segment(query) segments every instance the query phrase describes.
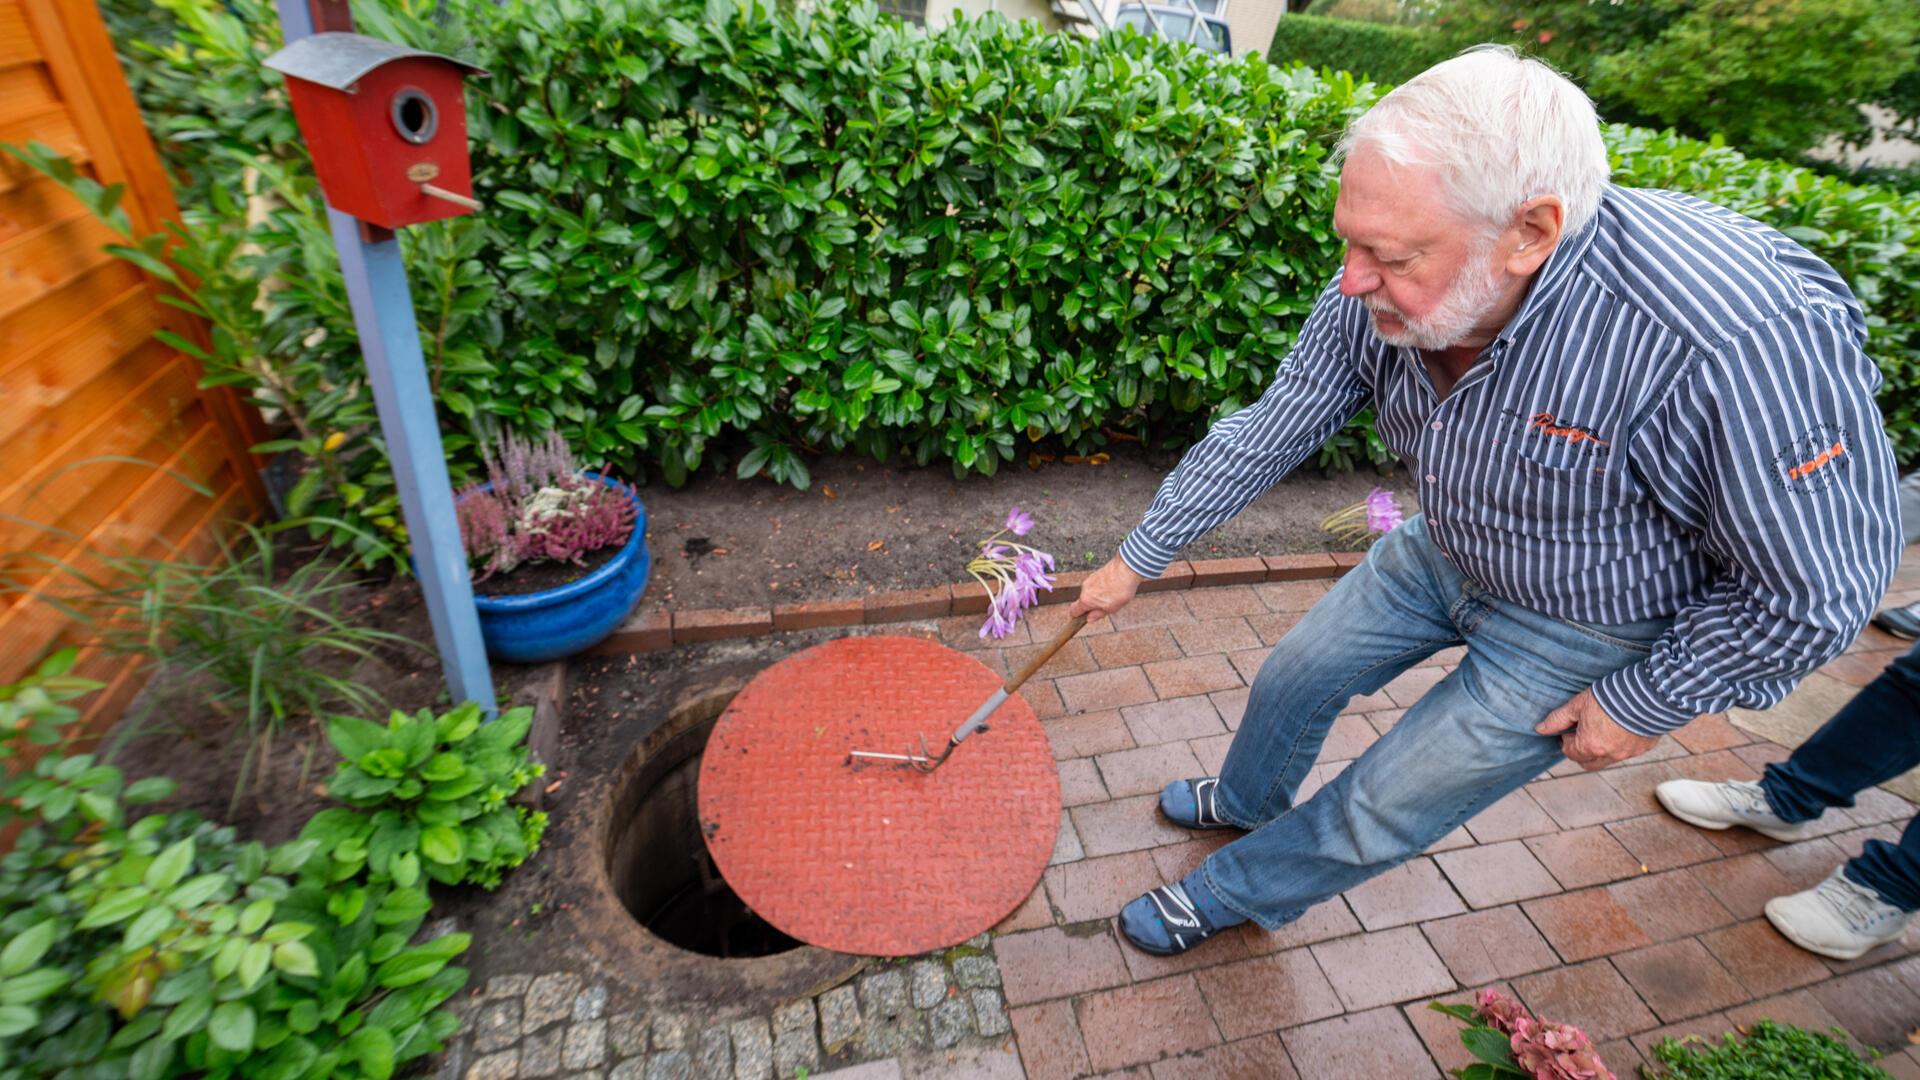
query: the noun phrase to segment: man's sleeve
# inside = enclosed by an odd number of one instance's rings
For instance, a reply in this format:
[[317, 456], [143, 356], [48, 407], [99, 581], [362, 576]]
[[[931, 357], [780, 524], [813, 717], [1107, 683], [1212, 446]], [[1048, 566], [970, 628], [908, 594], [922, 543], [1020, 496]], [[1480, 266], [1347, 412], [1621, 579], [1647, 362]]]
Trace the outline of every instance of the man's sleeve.
[[1316, 303], [1294, 347], [1258, 401], [1218, 422], [1184, 457], [1160, 487], [1143, 520], [1120, 545], [1119, 555], [1130, 568], [1148, 579], [1157, 578], [1183, 547], [1234, 515], [1289, 472], [1361, 410], [1371, 394], [1359, 377], [1354, 345], [1364, 328], [1364, 309], [1340, 297], [1337, 278]]
[[1778, 703], [1804, 676], [1843, 651], [1863, 628], [1891, 579], [1900, 551], [1895, 472], [1874, 396], [1880, 376], [1844, 311], [1824, 306], [1775, 316], [1702, 359], [1634, 440], [1641, 473], [1665, 509], [1701, 532], [1704, 551], [1721, 567], [1702, 595], [1684, 608], [1646, 661], [1604, 677], [1593, 689], [1598, 702], [1618, 724], [1637, 734], [1654, 735], [1680, 727], [1695, 716], [1735, 707], [1763, 709]]

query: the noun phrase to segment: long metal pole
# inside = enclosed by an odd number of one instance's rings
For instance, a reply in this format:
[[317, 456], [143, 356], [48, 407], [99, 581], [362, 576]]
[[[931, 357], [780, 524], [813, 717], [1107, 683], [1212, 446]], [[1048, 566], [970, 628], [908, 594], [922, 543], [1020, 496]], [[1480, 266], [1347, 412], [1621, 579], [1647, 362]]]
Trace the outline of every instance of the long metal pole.
[[[480, 628], [435, 409], [399, 242], [391, 232], [374, 241], [363, 235], [361, 221], [329, 206], [327, 211], [381, 427], [395, 477], [412, 552], [441, 661], [454, 703], [476, 702], [489, 718], [497, 714], [497, 704]], [[320, 8], [328, 31], [352, 29], [343, 0], [275, 0], [287, 44], [316, 33], [314, 8]]]

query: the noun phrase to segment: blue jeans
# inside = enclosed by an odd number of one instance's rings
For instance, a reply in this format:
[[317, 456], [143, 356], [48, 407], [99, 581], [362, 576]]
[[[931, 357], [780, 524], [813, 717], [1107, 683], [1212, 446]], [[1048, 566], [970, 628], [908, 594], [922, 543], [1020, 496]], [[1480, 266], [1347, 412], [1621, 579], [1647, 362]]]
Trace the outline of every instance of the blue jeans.
[[[1417, 515], [1376, 542], [1361, 565], [1342, 578], [1278, 644], [1255, 678], [1246, 712], [1224, 764], [1216, 804], [1222, 818], [1250, 832], [1212, 853], [1203, 866], [1207, 882], [1227, 907], [1269, 930], [1418, 854], [1476, 814], [1562, 760], [1559, 738], [1533, 732], [1545, 716], [1601, 677], [1643, 659], [1670, 619], [1604, 627], [1568, 622], [1498, 599], [1467, 579], [1444, 558]], [[1464, 643], [1469, 651], [1457, 669], [1428, 691], [1379, 741], [1309, 799], [1296, 807], [1295, 798], [1337, 714], [1354, 695], [1371, 693], [1437, 650]]]
[[[1787, 822], [1811, 821], [1830, 807], [1851, 807], [1855, 793], [1904, 773], [1920, 763], [1920, 645], [1901, 656], [1782, 763], [1768, 764], [1760, 784], [1773, 811]], [[1875, 838], [1867, 842], [1861, 855], [1847, 863], [1846, 876], [1878, 893], [1884, 901], [1908, 911], [1920, 910], [1920, 818], [1909, 822], [1897, 846]]]

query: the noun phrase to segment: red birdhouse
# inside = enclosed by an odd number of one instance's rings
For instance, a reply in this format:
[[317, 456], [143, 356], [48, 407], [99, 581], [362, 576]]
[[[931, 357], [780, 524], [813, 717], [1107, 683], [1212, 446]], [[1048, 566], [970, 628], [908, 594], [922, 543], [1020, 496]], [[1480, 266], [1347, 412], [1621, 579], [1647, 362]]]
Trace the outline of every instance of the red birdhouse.
[[352, 33], [329, 32], [306, 36], [268, 58], [264, 66], [284, 74], [295, 116], [306, 139], [318, 178], [330, 205], [365, 222], [390, 229], [460, 215], [480, 207], [472, 197], [463, 84], [465, 74], [486, 74], [481, 69], [451, 58]]

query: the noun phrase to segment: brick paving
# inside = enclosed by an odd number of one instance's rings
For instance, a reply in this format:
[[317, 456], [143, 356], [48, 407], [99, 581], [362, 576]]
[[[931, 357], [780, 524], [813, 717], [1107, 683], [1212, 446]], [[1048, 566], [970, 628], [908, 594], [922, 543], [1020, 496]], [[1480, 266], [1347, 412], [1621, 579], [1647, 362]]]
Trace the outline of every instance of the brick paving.
[[[1785, 845], [1745, 832], [1703, 833], [1667, 818], [1651, 794], [1667, 778], [1751, 779], [1788, 752], [1715, 715], [1693, 723], [1640, 759], [1592, 775], [1564, 763], [1469, 822], [1425, 855], [1314, 909], [1277, 933], [1246, 925], [1173, 960], [1145, 956], [1119, 940], [1111, 920], [1120, 905], [1147, 887], [1182, 875], [1227, 837], [1189, 833], [1159, 819], [1154, 794], [1165, 780], [1217, 770], [1244, 709], [1248, 684], [1267, 650], [1328, 587], [1323, 580], [1290, 580], [1155, 593], [1138, 599], [1059, 670], [1042, 671], [1024, 692], [1047, 728], [1068, 794], [1061, 844], [1035, 895], [996, 931], [994, 945], [1020, 1063], [1034, 1080], [1092, 1077], [1438, 1077], [1464, 1062], [1453, 1021], [1425, 1009], [1428, 1000], [1458, 1001], [1489, 985], [1506, 990], [1543, 1015], [1587, 1028], [1616, 1072], [1627, 1076], [1662, 1036], [1720, 1032], [1765, 1016], [1821, 1030], [1835, 1024], [1892, 1055], [1881, 1063], [1893, 1076], [1920, 1079], [1920, 1057], [1905, 1039], [1920, 1023], [1920, 933], [1849, 965], [1825, 961], [1785, 943], [1759, 913], [1765, 899], [1815, 883], [1870, 836], [1894, 837], [1916, 807], [1880, 790], [1829, 816], [1818, 838]], [[1364, 750], [1460, 660], [1454, 649], [1350, 704], [1331, 732], [1308, 786], [1318, 786]], [[1866, 638], [1828, 673], [1857, 686], [1905, 646]], [[1019, 647], [1058, 629], [1061, 609], [1046, 610]], [[958, 616], [942, 627], [957, 644], [978, 620]]]

